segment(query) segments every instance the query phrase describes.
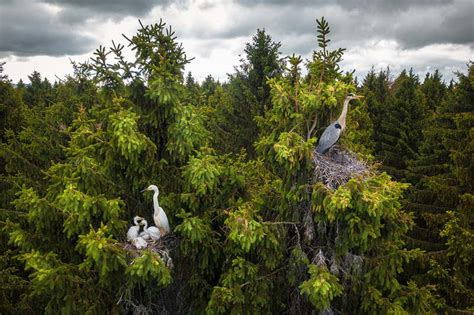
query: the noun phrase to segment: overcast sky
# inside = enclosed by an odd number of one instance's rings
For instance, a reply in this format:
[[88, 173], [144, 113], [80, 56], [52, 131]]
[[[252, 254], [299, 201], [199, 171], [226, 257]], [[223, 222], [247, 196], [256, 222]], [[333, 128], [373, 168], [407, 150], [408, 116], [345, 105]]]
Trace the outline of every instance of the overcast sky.
[[109, 46], [112, 41], [126, 43], [121, 34], [133, 36], [139, 25], [138, 18], [144, 23], [155, 23], [161, 18], [174, 29], [188, 56], [195, 58], [186, 70], [201, 80], [209, 74], [220, 80], [225, 80], [239, 62], [239, 56], [258, 28], [264, 28], [274, 41], [281, 42], [282, 55], [299, 54], [307, 58], [317, 46], [315, 19], [325, 15], [331, 29], [331, 48], [343, 47], [347, 49], [342, 65], [345, 70], [355, 69], [358, 76], [364, 76], [372, 66], [378, 69], [390, 66], [395, 73], [402, 69], [411, 67], [423, 77], [425, 72], [439, 69], [447, 80], [453, 77], [453, 70], [465, 71], [467, 62], [474, 59], [474, 0], [299, 0], [293, 1], [273, 0], [37, 0], [0, 0], [0, 60], [6, 61], [5, 72], [14, 81], [25, 78], [35, 70], [52, 80], [72, 72], [69, 59], [77, 61], [85, 61], [99, 45]]

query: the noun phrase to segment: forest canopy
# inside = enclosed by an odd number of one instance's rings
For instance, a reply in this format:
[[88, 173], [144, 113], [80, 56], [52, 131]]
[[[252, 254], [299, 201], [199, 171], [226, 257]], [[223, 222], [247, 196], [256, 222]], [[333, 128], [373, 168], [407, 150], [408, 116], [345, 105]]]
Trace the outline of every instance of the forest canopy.
[[[129, 46], [112, 43], [110, 48], [100, 46], [86, 63], [72, 63], [73, 74], [53, 83], [35, 71], [25, 81], [13, 82], [0, 70], [0, 314], [55, 313], [274, 314], [417, 314], [440, 313], [465, 314], [474, 312], [474, 188], [474, 64], [468, 60], [465, 71], [456, 74], [457, 80], [446, 83], [437, 70], [421, 79], [409, 68], [393, 75], [390, 69], [372, 70], [360, 81], [340, 68], [345, 49], [330, 47], [330, 26], [323, 17], [315, 22], [314, 51], [309, 61], [297, 55], [281, 56], [281, 44], [260, 28], [244, 47], [240, 62], [224, 83], [209, 76], [200, 83], [184, 67], [191, 62], [171, 27], [164, 22], [141, 26], [134, 36], [125, 37]], [[127, 242], [127, 232], [136, 214], [153, 223], [153, 195], [141, 191], [152, 184], [159, 186], [159, 202], [169, 221], [172, 231], [155, 246], [137, 250]], [[350, 102], [345, 129], [333, 150], [321, 157], [314, 151], [326, 127], [340, 115], [345, 97], [351, 92], [365, 97]], [[362, 169], [329, 186], [320, 169], [342, 155], [346, 164], [335, 170], [337, 176], [353, 162]], [[125, 49], [133, 50], [133, 58], [126, 58]]]

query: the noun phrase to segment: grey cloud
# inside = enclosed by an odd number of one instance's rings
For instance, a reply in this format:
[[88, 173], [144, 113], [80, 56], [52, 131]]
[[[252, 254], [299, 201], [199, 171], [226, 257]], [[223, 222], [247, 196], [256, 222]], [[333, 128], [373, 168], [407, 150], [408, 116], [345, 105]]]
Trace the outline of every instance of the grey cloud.
[[166, 7], [171, 4], [184, 5], [186, 0], [180, 0], [176, 1], [170, 0], [36, 0], [45, 3], [57, 5], [62, 9], [58, 15], [63, 22], [73, 24], [82, 22], [93, 19], [109, 19], [120, 20], [127, 16], [133, 16], [138, 17], [143, 16], [150, 12], [154, 7], [159, 6]]
[[[331, 48], [345, 47], [349, 48], [361, 42], [369, 40], [388, 39], [396, 40], [404, 48], [415, 48], [437, 43], [474, 44], [473, 32], [474, 24], [472, 17], [474, 10], [474, 2], [470, 0], [336, 0], [299, 0], [295, 1], [277, 0], [234, 0], [235, 5], [229, 7], [233, 10], [222, 27], [212, 27], [213, 20], [196, 20], [184, 25], [173, 25], [177, 32], [187, 38], [192, 38], [206, 41], [249, 37], [255, 33], [258, 28], [265, 28], [275, 41], [281, 41], [284, 53], [295, 53], [306, 55], [317, 47], [315, 19], [325, 15], [331, 27]], [[91, 25], [99, 25], [102, 20], [121, 20], [127, 16], [146, 17], [151, 10], [157, 6], [163, 9], [163, 18], [167, 21], [166, 13], [169, 6], [179, 6], [184, 10], [191, 4], [196, 3], [190, 0], [21, 0], [1, 0], [0, 9], [0, 52], [10, 51], [18, 55], [33, 55], [44, 54], [53, 55], [76, 54], [90, 51], [95, 47], [93, 38], [87, 36], [81, 31]], [[209, 10], [222, 4], [217, 0], [207, 0], [197, 3], [200, 10]], [[59, 6], [60, 11], [54, 14], [45, 8], [44, 3]]]
[[466, 1], [458, 3], [456, 7], [447, 8], [442, 14], [430, 14], [424, 19], [415, 23], [406, 23], [399, 26], [394, 30], [395, 38], [400, 39], [400, 42], [404, 44], [408, 47], [418, 47], [435, 43], [474, 44], [474, 21], [473, 17], [474, 9], [474, 2]]
[[[474, 2], [470, 0], [407, 0], [391, 1], [355, 0], [339, 0], [335, 2], [327, 0], [303, 0], [290, 2], [282, 0], [235, 0], [236, 3], [259, 12], [261, 21], [265, 21], [269, 29], [272, 25], [278, 34], [286, 35], [292, 33], [300, 35], [311, 33], [316, 34], [315, 19], [324, 15], [329, 22], [332, 32], [331, 36], [332, 40], [357, 41], [369, 39], [394, 39], [406, 48], [420, 47], [438, 43], [449, 43], [470, 44], [474, 43], [474, 20], [472, 16], [474, 12]], [[241, 16], [230, 28], [216, 36], [223, 36], [248, 35], [250, 25], [255, 25], [255, 17], [251, 14]], [[272, 15], [272, 12], [281, 12], [277, 15]]]
[[411, 8], [419, 8], [436, 6], [441, 5], [452, 4], [454, 0], [398, 0], [394, 1], [390, 0], [385, 1], [379, 0], [337, 0], [337, 3], [342, 7], [346, 9], [372, 13], [375, 12], [389, 14], [397, 13], [401, 11], [405, 11]]
[[292, 55], [293, 53], [301, 55], [309, 55], [317, 46], [315, 37], [308, 34], [298, 36], [287, 36], [280, 38], [282, 46], [281, 47], [281, 52], [285, 55]]
[[62, 7], [73, 6], [77, 8], [87, 8], [96, 12], [101, 11], [106, 11], [114, 13], [118, 13], [126, 15], [131, 15], [142, 14], [153, 7], [160, 2], [170, 2], [168, 1], [160, 1], [138, 0], [128, 1], [130, 0], [103, 0], [99, 1], [93, 0], [40, 0], [43, 2], [57, 5]]
[[286, 0], [234, 0], [235, 3], [241, 4], [245, 6], [250, 6], [252, 7], [258, 5], [284, 6], [312, 6], [316, 4], [326, 3], [329, 1], [325, 0], [295, 0], [290, 2]]
[[0, 6], [0, 51], [3, 55], [12, 54], [19, 56], [47, 55], [54, 56], [81, 54], [91, 50], [95, 43], [95, 40], [89, 36], [84, 34], [79, 30], [66, 27], [58, 23], [53, 13], [49, 11], [43, 6], [37, 3], [23, 0], [24, 1], [11, 1], [3, 2]]
[[[391, 13], [406, 10], [411, 7], [418, 7], [448, 4], [453, 2], [455, 0], [377, 0], [336, 0], [335, 3], [344, 9], [365, 11], [370, 12], [384, 12]], [[253, 7], [258, 5], [279, 6], [290, 6], [295, 8], [304, 7], [312, 7], [322, 5], [329, 5], [334, 3], [334, 1], [326, 0], [295, 0], [291, 1], [283, 0], [234, 0], [234, 2], [245, 6]]]

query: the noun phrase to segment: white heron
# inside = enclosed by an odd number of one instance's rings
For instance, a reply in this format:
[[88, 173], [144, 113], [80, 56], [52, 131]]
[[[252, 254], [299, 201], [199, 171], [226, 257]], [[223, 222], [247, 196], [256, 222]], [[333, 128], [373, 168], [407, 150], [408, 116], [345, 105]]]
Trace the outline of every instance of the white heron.
[[127, 240], [130, 241], [131, 241], [139, 236], [140, 225], [140, 221], [144, 219], [143, 218], [139, 216], [135, 216], [133, 220], [134, 224], [134, 225], [130, 227], [127, 233]]
[[327, 127], [321, 136], [316, 150], [318, 153], [323, 154], [327, 152], [338, 140], [342, 132], [345, 128], [347, 111], [350, 100], [363, 98], [363, 96], [356, 95], [350, 92], [346, 97], [344, 102], [343, 107], [341, 114], [338, 119]]
[[149, 191], [154, 191], [153, 200], [154, 212], [153, 216], [154, 222], [156, 226], [160, 231], [161, 236], [165, 235], [171, 231], [170, 228], [167, 216], [163, 209], [160, 207], [158, 202], [159, 190], [157, 186], [155, 185], [151, 185], [146, 188], [147, 189], [142, 190], [142, 192]]
[[140, 223], [140, 225], [143, 225], [143, 232], [142, 232], [138, 235], [146, 240], [149, 239], [155, 240], [155, 241], [160, 239], [161, 235], [160, 229], [155, 226], [152, 226], [148, 227], [148, 224], [146, 220], [144, 218]]
[[147, 247], [148, 245], [147, 241], [141, 237], [136, 237], [131, 241], [134, 246], [138, 249], [142, 249]]

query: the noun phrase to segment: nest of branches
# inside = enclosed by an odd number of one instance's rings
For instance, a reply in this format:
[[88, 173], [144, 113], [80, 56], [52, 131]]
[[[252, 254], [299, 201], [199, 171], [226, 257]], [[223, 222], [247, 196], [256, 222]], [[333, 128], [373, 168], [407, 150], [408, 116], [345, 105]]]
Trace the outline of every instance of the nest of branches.
[[314, 180], [323, 182], [327, 187], [334, 190], [346, 183], [353, 177], [366, 177], [371, 174], [371, 169], [367, 162], [360, 160], [352, 153], [337, 146], [333, 146], [326, 154], [320, 154], [314, 150], [313, 153], [313, 160], [315, 169], [314, 172]]
[[159, 255], [167, 267], [171, 269], [173, 268], [173, 263], [172, 259], [170, 255], [170, 251], [177, 247], [178, 239], [174, 234], [167, 234], [159, 239], [158, 241], [151, 240], [147, 240], [147, 247], [143, 249], [137, 249], [133, 244], [129, 242], [121, 243], [123, 249], [127, 251], [132, 258], [137, 258], [135, 257], [141, 256], [142, 251], [146, 250], [150, 250], [155, 253]]

